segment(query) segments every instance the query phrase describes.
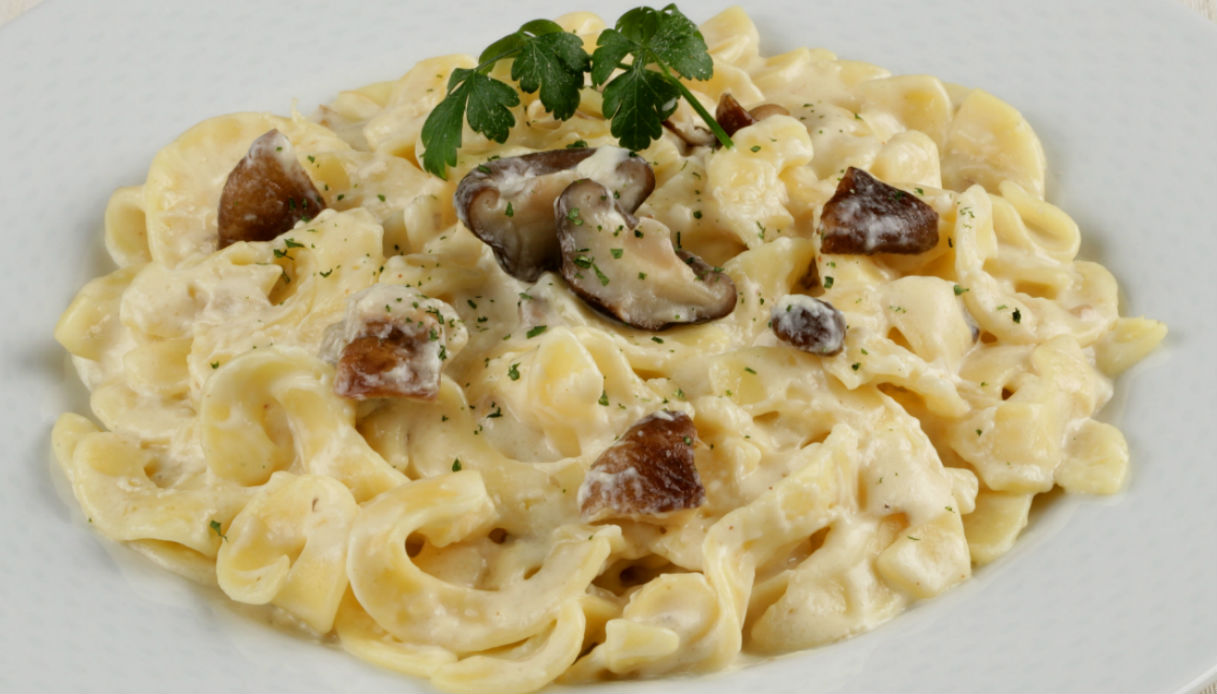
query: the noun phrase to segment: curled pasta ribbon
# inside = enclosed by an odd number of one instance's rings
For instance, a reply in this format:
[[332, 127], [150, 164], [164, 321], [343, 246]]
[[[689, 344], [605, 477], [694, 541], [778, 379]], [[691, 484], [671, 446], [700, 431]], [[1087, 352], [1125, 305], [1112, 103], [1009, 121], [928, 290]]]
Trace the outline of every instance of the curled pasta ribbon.
[[705, 670], [721, 665], [723, 656], [730, 657], [738, 646], [738, 633], [732, 634], [728, 627], [731, 621], [723, 619], [723, 606], [715, 590], [702, 573], [672, 573], [661, 575], [643, 585], [629, 596], [629, 602], [619, 617], [607, 620], [604, 626], [604, 641], [579, 662], [571, 678], [590, 679], [609, 673], [614, 675], [651, 677], [681, 669]]
[[105, 234], [104, 238], [107, 252], [119, 267], [138, 265], [151, 261], [151, 256], [148, 247], [147, 229], [144, 208], [144, 195], [142, 186], [131, 186], [117, 189], [108, 202], [104, 218]]
[[811, 447], [805, 464], [794, 473], [751, 502], [727, 514], [712, 526], [703, 544], [706, 575], [719, 597], [722, 641], [713, 659], [719, 666], [739, 650], [749, 597], [753, 587], [756, 567], [763, 563], [780, 547], [799, 537], [807, 537], [829, 524], [839, 513], [842, 494], [842, 470], [852, 467], [847, 453], [857, 449], [857, 435], [849, 427], [837, 427], [823, 443]]
[[[972, 366], [975, 373], [990, 374], [996, 390], [1007, 391], [1005, 399], [990, 397], [992, 403], [953, 425], [946, 441], [976, 472], [990, 490], [1014, 493], [1045, 492], [1058, 482], [1057, 473], [1062, 471], [1070, 489], [1114, 492], [1122, 483], [1127, 464], [1127, 448], [1118, 432], [1111, 427], [1089, 424], [1091, 415], [1111, 396], [1111, 384], [1091, 365], [1089, 357], [1073, 336], [1061, 335], [1028, 350], [1005, 349]], [[1067, 459], [1076, 464], [1058, 470]], [[1079, 449], [1073, 443], [1080, 440], [1084, 442]]]
[[429, 677], [441, 666], [456, 661], [456, 655], [449, 650], [429, 644], [404, 642], [387, 633], [364, 610], [349, 589], [341, 602], [335, 620], [334, 627], [343, 648], [358, 657], [374, 664], [413, 676]]
[[757, 248], [775, 237], [792, 232], [794, 218], [786, 207], [790, 198], [781, 178], [786, 171], [802, 167], [812, 161], [813, 149], [807, 129], [800, 121], [788, 116], [772, 116], [741, 130], [735, 136], [736, 146], [710, 155], [706, 168], [708, 213], [716, 215], [738, 238], [747, 248]]
[[296, 476], [286, 472], [275, 472], [231, 522], [215, 561], [219, 587], [233, 600], [253, 604], [273, 603], [299, 618], [321, 635], [329, 632], [347, 584], [345, 561], [348, 533], [358, 511], [357, 504], [345, 486], [335, 480], [314, 475]]
[[259, 113], [239, 113], [208, 119], [186, 131], [174, 142], [161, 150], [153, 160], [143, 189], [148, 251], [152, 260], [172, 268], [185, 260], [202, 257], [216, 250], [217, 237], [217, 201], [229, 174], [256, 138], [270, 130], [277, 129], [289, 138], [302, 159], [309, 153], [346, 150], [350, 147], [329, 129], [296, 116], [290, 119]]
[[368, 614], [387, 632], [408, 643], [432, 643], [461, 654], [519, 642], [542, 631], [555, 619], [561, 605], [584, 592], [610, 553], [610, 536], [621, 532], [614, 525], [593, 531], [585, 527], [559, 532], [547, 557], [534, 575], [492, 591], [452, 584], [422, 571], [407, 554], [406, 541], [416, 531], [432, 545], [447, 546], [474, 532], [488, 528], [497, 516], [480, 474], [469, 470], [401, 485], [366, 504], [352, 531], [347, 562], [352, 591]]
[[1023, 116], [1009, 104], [980, 89], [973, 89], [961, 102], [949, 127], [943, 149], [942, 163], [943, 181], [948, 188], [962, 190], [974, 184], [981, 184], [986, 190], [995, 192], [1003, 181], [1013, 181], [1038, 198], [1043, 198], [1046, 161], [1040, 141]]
[[247, 499], [248, 492], [234, 485], [208, 486], [196, 476], [179, 482], [181, 486], [161, 488], [150, 475], [161, 462], [155, 453], [117, 434], [99, 431], [92, 423], [79, 415], [65, 414], [59, 418], [52, 433], [53, 448], [72, 486], [74, 494], [93, 525], [115, 540], [158, 540], [177, 544], [208, 557], [215, 555], [221, 538], [212, 523], [222, 525], [234, 516]]
[[[884, 113], [899, 123], [904, 133], [925, 133], [939, 148], [945, 142], [952, 115], [951, 99], [945, 87], [938, 78], [928, 75], [898, 75], [861, 82], [857, 87], [861, 100], [860, 114], [868, 122], [874, 122], [880, 118], [877, 114]], [[918, 181], [916, 177], [879, 175], [881, 179], [902, 182]], [[941, 188], [941, 178], [940, 173], [937, 181], [923, 179], [919, 182]], [[937, 150], [934, 154], [935, 169], [938, 165]]]
[[532, 692], [554, 680], [574, 662], [580, 651], [586, 626], [586, 618], [578, 599], [569, 599], [562, 603], [552, 627], [514, 647], [498, 652], [494, 655], [474, 655], [453, 663], [441, 665], [432, 676], [432, 682], [438, 687], [448, 691], [473, 694], [492, 691], [507, 694]]
[[249, 487], [265, 483], [276, 470], [286, 469], [333, 477], [348, 487], [359, 502], [406, 481], [406, 477], [388, 465], [367, 443], [355, 428], [355, 406], [332, 393], [332, 368], [303, 351], [270, 349], [248, 352], [222, 367], [207, 384], [200, 403], [201, 441], [207, 465], [217, 476]]
[[138, 272], [138, 267], [125, 267], [91, 281], [78, 292], [55, 326], [55, 339], [75, 356], [97, 361], [104, 357], [108, 348], [118, 340], [122, 326], [118, 318], [118, 308], [127, 289]]
[[343, 602], [335, 625], [344, 648], [361, 658], [381, 666], [411, 675], [430, 678], [438, 688], [454, 692], [529, 692], [539, 689], [561, 675], [573, 663], [584, 643], [587, 620], [581, 598], [576, 598], [563, 603], [552, 626], [510, 648], [496, 650], [494, 655], [476, 654], [460, 660], [450, 651], [436, 646], [402, 642], [384, 631], [360, 606], [349, 591]]

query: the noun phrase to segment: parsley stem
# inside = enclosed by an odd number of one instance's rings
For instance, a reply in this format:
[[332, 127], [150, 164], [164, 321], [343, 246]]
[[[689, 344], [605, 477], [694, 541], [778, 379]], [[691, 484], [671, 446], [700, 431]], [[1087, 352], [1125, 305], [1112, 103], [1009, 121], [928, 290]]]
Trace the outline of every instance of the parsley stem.
[[662, 62], [656, 61], [657, 65], [669, 81], [679, 90], [683, 97], [704, 121], [724, 148], [730, 148], [734, 145], [729, 135], [724, 131], [717, 121], [704, 107], [700, 102], [677, 77], [672, 74]]

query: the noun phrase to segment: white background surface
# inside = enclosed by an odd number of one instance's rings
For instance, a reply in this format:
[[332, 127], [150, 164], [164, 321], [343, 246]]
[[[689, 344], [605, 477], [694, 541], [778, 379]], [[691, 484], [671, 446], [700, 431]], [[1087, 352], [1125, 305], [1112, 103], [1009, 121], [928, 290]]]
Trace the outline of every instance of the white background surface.
[[[1094, 691], [1193, 690], [1206, 682], [1217, 662], [1217, 285], [1217, 139], [1212, 135], [1217, 116], [1217, 29], [1180, 5], [1158, 1], [981, 3], [961, 0], [916, 4], [893, 0], [810, 3], [800, 0], [745, 1], [760, 28], [766, 53], [812, 44], [904, 73], [923, 72], [986, 89], [1020, 108], [1044, 140], [1049, 162], [1049, 197], [1077, 218], [1085, 235], [1082, 256], [1106, 263], [1121, 281], [1127, 313], [1152, 315], [1171, 325], [1166, 347], [1121, 379], [1108, 415], [1126, 430], [1133, 455], [1132, 482], [1120, 497], [1058, 501], [1038, 513], [1016, 549], [963, 586], [860, 638], [729, 674], [695, 680], [610, 686], [613, 691], [782, 691], [790, 690]], [[287, 110], [295, 97], [305, 112], [343, 88], [399, 76], [416, 60], [435, 53], [476, 51], [523, 21], [588, 5], [567, 0], [475, 1], [418, 4], [368, 0], [348, 6], [318, 0], [287, 3], [45, 3], [0, 30], [0, 198], [3, 240], [0, 432], [8, 450], [0, 500], [0, 690], [426, 691], [421, 683], [356, 662], [341, 652], [278, 633], [91, 532], [50, 460], [48, 435], [55, 416], [66, 407], [84, 411], [85, 397], [50, 334], [55, 320], [81, 283], [107, 269], [100, 237], [102, 211], [113, 187], [139, 183], [154, 152], [199, 119], [232, 110]], [[726, 3], [709, 2], [684, 8], [699, 21]], [[608, 18], [635, 3], [596, 2]]]

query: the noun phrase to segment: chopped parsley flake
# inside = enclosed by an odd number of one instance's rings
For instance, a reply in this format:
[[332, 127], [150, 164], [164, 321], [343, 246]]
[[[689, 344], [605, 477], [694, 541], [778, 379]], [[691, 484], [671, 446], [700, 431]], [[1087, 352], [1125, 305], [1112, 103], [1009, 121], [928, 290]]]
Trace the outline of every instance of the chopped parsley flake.
[[528, 330], [526, 334], [527, 338], [532, 338], [537, 336], [543, 333], [547, 330], [547, 325], [538, 325]]
[[222, 531], [222, 526], [220, 522], [215, 520], [210, 520], [209, 525], [210, 529], [223, 541], [227, 540], [226, 535]]

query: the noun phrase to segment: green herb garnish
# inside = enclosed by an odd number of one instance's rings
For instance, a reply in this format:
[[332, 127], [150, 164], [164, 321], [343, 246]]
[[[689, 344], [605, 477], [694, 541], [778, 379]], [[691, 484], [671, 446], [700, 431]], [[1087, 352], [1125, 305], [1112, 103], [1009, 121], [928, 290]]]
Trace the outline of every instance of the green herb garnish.
[[475, 131], [496, 142], [504, 142], [516, 120], [510, 109], [520, 104], [519, 95], [511, 85], [489, 75], [500, 60], [511, 60], [510, 77], [524, 93], [538, 93], [542, 105], [559, 121], [572, 117], [580, 103], [586, 75], [590, 74], [592, 86], [603, 90], [602, 112], [610, 121], [610, 131], [622, 146], [635, 151], [643, 149], [662, 135], [662, 124], [675, 110], [682, 96], [698, 114], [724, 146], [731, 147], [731, 138], [678, 79], [707, 80], [713, 75], [713, 64], [704, 39], [696, 25], [671, 4], [659, 9], [644, 7], [631, 9], [598, 36], [596, 49], [590, 57], [578, 36], [564, 31], [558, 23], [543, 19], [533, 20], [484, 49], [475, 68], [457, 68], [450, 74], [445, 97], [430, 113], [420, 133], [424, 144], [423, 165], [427, 171], [446, 179], [446, 167], [456, 165], [465, 121]]

